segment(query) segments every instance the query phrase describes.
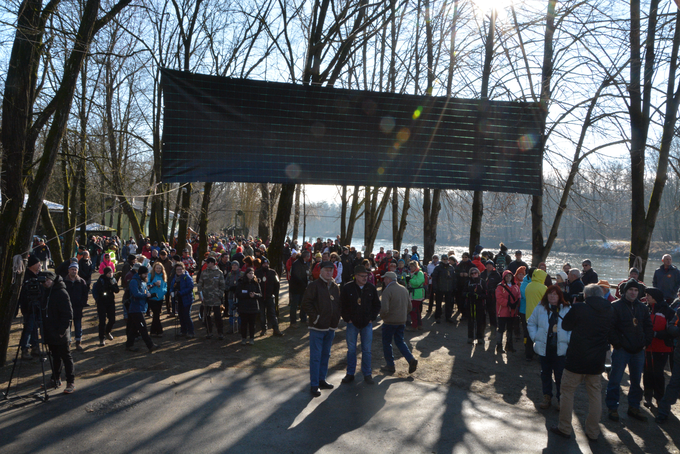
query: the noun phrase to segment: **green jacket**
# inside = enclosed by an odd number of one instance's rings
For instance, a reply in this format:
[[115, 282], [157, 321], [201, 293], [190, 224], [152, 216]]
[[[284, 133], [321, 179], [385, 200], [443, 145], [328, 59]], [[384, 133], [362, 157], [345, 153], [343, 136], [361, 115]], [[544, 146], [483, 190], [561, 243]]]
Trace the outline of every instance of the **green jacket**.
[[424, 285], [425, 279], [422, 270], [418, 270], [416, 273], [412, 274], [408, 283], [408, 287], [410, 294], [410, 298], [413, 300], [423, 300], [425, 297]]

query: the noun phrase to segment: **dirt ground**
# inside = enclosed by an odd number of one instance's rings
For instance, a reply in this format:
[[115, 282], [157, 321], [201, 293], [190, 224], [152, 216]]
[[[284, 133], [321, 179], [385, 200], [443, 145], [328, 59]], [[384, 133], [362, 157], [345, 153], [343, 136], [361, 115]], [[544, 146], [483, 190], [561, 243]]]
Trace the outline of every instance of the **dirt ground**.
[[[308, 369], [308, 330], [303, 325], [289, 326], [288, 289], [284, 282], [281, 290], [279, 322], [283, 337], [273, 337], [271, 328], [264, 337], [256, 336], [254, 346], [241, 346], [239, 334], [228, 334], [223, 341], [205, 338], [205, 328], [198, 318], [198, 305], [194, 305], [192, 316], [196, 331], [195, 339], [174, 338], [176, 318], [163, 314], [164, 337], [153, 341], [161, 347], [150, 355], [139, 339], [136, 345], [142, 347], [138, 353], [124, 351], [125, 325], [122, 314], [122, 304], [118, 303], [116, 325], [113, 332], [115, 339], [99, 347], [96, 309], [93, 301], [85, 308], [83, 322], [83, 352], [73, 352], [76, 370], [76, 379], [135, 371], [170, 371], [179, 373], [202, 368], [283, 368]], [[525, 362], [522, 342], [515, 342], [516, 353], [495, 354], [495, 341], [488, 328], [484, 344], [467, 345], [467, 322], [457, 315], [454, 323], [434, 324], [434, 317], [424, 316], [422, 331], [406, 332], [406, 339], [414, 355], [419, 361], [418, 369], [413, 375], [416, 380], [453, 386], [475, 393], [487, 398], [545, 414], [547, 426], [556, 423], [558, 411], [555, 405], [549, 410], [539, 410], [538, 404], [542, 398], [539, 363], [536, 358], [531, 362]], [[675, 416], [663, 427], [656, 426], [651, 411], [644, 409], [650, 420], [644, 424], [626, 417], [627, 403], [625, 396], [620, 405], [621, 422], [615, 423], [608, 420], [603, 409], [602, 428], [609, 445], [619, 447], [613, 452], [680, 452], [677, 447], [680, 443], [680, 423]], [[13, 384], [18, 383], [17, 391], [33, 389], [40, 384], [40, 369], [38, 360], [20, 361]], [[342, 372], [346, 366], [345, 326], [342, 321], [332, 347], [330, 369]], [[21, 319], [17, 318], [12, 327], [8, 364], [0, 370], [0, 389], [6, 389], [21, 330]], [[379, 321], [374, 329], [372, 349], [372, 365], [375, 376], [383, 362]], [[575, 401], [575, 413], [580, 422], [584, 420], [588, 408], [584, 387], [579, 387]], [[395, 347], [397, 375], [406, 378], [408, 366]], [[623, 396], [627, 395], [627, 376], [624, 376]], [[680, 415], [680, 403], [673, 407], [674, 415]], [[603, 394], [607, 376], [603, 376]]]

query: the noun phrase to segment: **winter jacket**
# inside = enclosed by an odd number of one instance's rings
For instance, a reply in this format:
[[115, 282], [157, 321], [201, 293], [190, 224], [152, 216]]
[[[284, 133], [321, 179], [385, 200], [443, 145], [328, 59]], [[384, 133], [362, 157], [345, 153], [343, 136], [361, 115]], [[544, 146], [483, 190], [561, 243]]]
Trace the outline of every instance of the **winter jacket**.
[[579, 294], [584, 292], [584, 285], [580, 278], [567, 283], [568, 289], [565, 295], [565, 300], [571, 304], [574, 300], [574, 297]]
[[194, 298], [193, 293], [194, 283], [192, 278], [189, 273], [185, 270], [181, 276], [178, 276], [175, 272], [170, 282], [169, 291], [175, 293], [175, 298], [182, 303], [184, 307], [192, 305]]
[[260, 285], [262, 296], [262, 302], [273, 298], [273, 299], [277, 300], [279, 296], [280, 286], [280, 281], [276, 271], [270, 268], [266, 270], [262, 267], [255, 271], [255, 275], [258, 279]]
[[599, 280], [599, 278], [596, 272], [591, 268], [589, 270], [584, 273], [582, 273], [581, 280], [582, 281], [584, 286], [590, 284], [596, 284]]
[[302, 306], [308, 317], [308, 325], [310, 329], [318, 331], [325, 331], [337, 329], [341, 314], [340, 291], [339, 287], [334, 281], [326, 282], [320, 278], [308, 285], [303, 295]]
[[[167, 283], [163, 280], [163, 276], [160, 274], [156, 274], [151, 279], [149, 283], [150, 286], [149, 291], [151, 294], [149, 299], [159, 301], [164, 300], [165, 296], [167, 292]], [[160, 286], [155, 285], [156, 282], [160, 282]]]
[[310, 270], [309, 263], [305, 262], [300, 254], [297, 260], [293, 264], [291, 268], [291, 274], [289, 284], [289, 289], [291, 294], [295, 294], [297, 295], [304, 294], [307, 287]]
[[431, 276], [435, 292], [442, 293], [450, 293], [456, 291], [457, 279], [455, 271], [455, 268], [447, 263], [440, 262], [434, 270]]
[[116, 266], [114, 262], [109, 260], [108, 262], [107, 260], [103, 258], [100, 264], [99, 269], [99, 274], [105, 275], [104, 270], [106, 267], [110, 267], [115, 274], [116, 268]]
[[407, 290], [395, 282], [391, 282], [382, 292], [382, 297], [380, 315], [384, 323], [388, 325], [405, 325], [409, 313], [412, 309], [412, 304]]
[[216, 266], [212, 269], [206, 269], [202, 271], [198, 280], [197, 287], [198, 291], [202, 294], [202, 301], [204, 306], [220, 306], [223, 302], [225, 287], [225, 281], [223, 273]]
[[655, 271], [653, 277], [652, 286], [662, 291], [665, 299], [673, 299], [677, 297], [677, 293], [680, 286], [680, 270], [672, 264], [667, 271], [663, 265], [656, 270]]
[[89, 288], [91, 284], [92, 273], [94, 272], [94, 266], [92, 262], [88, 259], [83, 259], [81, 258], [78, 263], [79, 267], [78, 274], [86, 283]]
[[44, 313], [43, 326], [45, 343], [52, 345], [67, 345], [70, 341], [70, 326], [73, 319], [73, 313], [69, 297], [62, 278], [58, 275], [51, 288], [45, 290], [43, 303]]
[[507, 270], [503, 274], [503, 281], [497, 286], [495, 291], [496, 305], [496, 312], [497, 316], [502, 318], [515, 317], [518, 312], [521, 295], [519, 285], [515, 284], [510, 286], [505, 283], [505, 275], [512, 275], [511, 271]]
[[613, 337], [614, 310], [610, 302], [600, 297], [588, 297], [585, 302], [574, 303], [562, 321], [562, 329], [571, 332], [565, 363], [565, 369], [576, 374], [598, 375], [604, 372], [604, 368], [606, 353], [609, 349], [609, 343]]
[[525, 275], [521, 284], [520, 285], [520, 302], [519, 313], [522, 314], [526, 314], [526, 288], [531, 281], [531, 278], [527, 275]]
[[614, 330], [615, 334], [612, 344], [615, 349], [622, 348], [629, 353], [634, 354], [640, 352], [647, 346], [651, 344], [653, 337], [653, 331], [651, 319], [648, 310], [645, 305], [637, 299], [632, 303], [624, 298], [611, 303], [614, 310]]
[[225, 283], [226, 289], [228, 293], [227, 297], [231, 300], [235, 300], [235, 294], [236, 288], [240, 279], [244, 276], [243, 272], [239, 270], [234, 271], [230, 271], [225, 277]]
[[466, 307], [476, 303], [480, 301], [485, 301], [487, 296], [486, 290], [482, 281], [479, 279], [475, 281], [468, 279], [463, 295], [466, 300]]
[[92, 295], [98, 305], [102, 305], [115, 304], [115, 294], [119, 292], [119, 287], [114, 277], [107, 278], [102, 274], [92, 287]]
[[[551, 312], [541, 305], [534, 310], [527, 322], [527, 329], [531, 338], [534, 343], [534, 351], [541, 356], [546, 356], [548, 334], [550, 325], [549, 320]], [[571, 335], [571, 331], [565, 331], [562, 326], [563, 319], [570, 309], [570, 306], [560, 306], [559, 315], [557, 322], [557, 356], [565, 356], [567, 352], [569, 342]]]
[[147, 289], [147, 283], [141, 280], [140, 275], [135, 273], [133, 277], [128, 284], [128, 288], [130, 296], [130, 304], [128, 309], [128, 313], [143, 313], [147, 312], [148, 308], [147, 300], [151, 295]]
[[547, 274], [546, 272], [540, 269], [536, 269], [533, 273], [531, 281], [527, 286], [525, 291], [526, 301], [526, 312], [525, 312], [527, 319], [531, 317], [533, 311], [538, 305], [546, 292], [547, 288], [544, 284]]
[[671, 337], [668, 333], [667, 328], [668, 322], [673, 319], [675, 314], [665, 302], [658, 302], [652, 305], [646, 303], [650, 313], [650, 318], [652, 322], [653, 336], [651, 344], [647, 347], [646, 351], [653, 352], [671, 352], [672, 348], [666, 341], [670, 341]]
[[340, 294], [341, 308], [341, 317], [347, 323], [352, 323], [356, 328], [361, 329], [365, 327], [371, 322], [375, 321], [381, 309], [381, 304], [376, 287], [368, 282], [361, 289], [356, 282], [350, 282], [342, 286]]
[[416, 273], [412, 274], [408, 282], [407, 288], [409, 289], [411, 299], [417, 301], [422, 301], [425, 297], [425, 293], [424, 289], [425, 279], [424, 273], [420, 269], [416, 271]]
[[486, 270], [480, 276], [484, 284], [487, 291], [487, 301], [495, 302], [495, 292], [496, 288], [501, 281], [501, 275], [494, 269], [490, 271]]
[[76, 275], [76, 280], [72, 281], [67, 278], [63, 280], [67, 293], [68, 293], [73, 311], [82, 311], [83, 308], [87, 306], [87, 301], [89, 294], [89, 288], [84, 280], [80, 277]]
[[[238, 282], [235, 292], [235, 296], [238, 302], [238, 313], [259, 313], [260, 309], [259, 300], [262, 296], [261, 288], [259, 283], [253, 279], [248, 279], [247, 275], [244, 275]], [[251, 298], [250, 293], [254, 294]]]

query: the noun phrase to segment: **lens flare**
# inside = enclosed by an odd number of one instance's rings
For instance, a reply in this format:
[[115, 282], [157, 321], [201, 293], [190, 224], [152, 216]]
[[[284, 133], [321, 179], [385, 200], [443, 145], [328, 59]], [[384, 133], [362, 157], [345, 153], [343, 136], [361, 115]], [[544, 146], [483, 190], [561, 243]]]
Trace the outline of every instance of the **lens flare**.
[[388, 117], [383, 117], [380, 122], [380, 129], [382, 133], [388, 134], [392, 132], [396, 124], [394, 118], [390, 116], [386, 116]]
[[296, 163], [292, 163], [288, 165], [287, 166], [285, 170], [287, 177], [291, 179], [296, 179], [300, 176], [301, 172], [301, 166]]
[[531, 149], [535, 147], [538, 142], [538, 138], [536, 134], [526, 134], [521, 136], [518, 140], [518, 148], [522, 151], [526, 151]]

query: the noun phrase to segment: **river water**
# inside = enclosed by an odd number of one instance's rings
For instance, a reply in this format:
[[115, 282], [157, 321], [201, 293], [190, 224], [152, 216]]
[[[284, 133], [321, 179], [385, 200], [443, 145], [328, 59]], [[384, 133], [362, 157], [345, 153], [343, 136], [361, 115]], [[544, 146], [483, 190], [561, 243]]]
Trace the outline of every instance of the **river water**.
[[[622, 257], [600, 256], [594, 255], [582, 256], [577, 253], [551, 252], [546, 261], [548, 273], [553, 276], [562, 269], [563, 264], [568, 263], [574, 268], [582, 269], [581, 264], [584, 259], [591, 259], [592, 267], [601, 279], [606, 280], [615, 285], [628, 276], [628, 259]], [[437, 243], [435, 253], [439, 255], [453, 251], [459, 261], [463, 252], [467, 250], [467, 246], [459, 245], [442, 245]], [[385, 239], [376, 239], [373, 252], [377, 253], [380, 247], [392, 248], [392, 241]], [[530, 250], [522, 250], [523, 254], [522, 258], [526, 263], [531, 264], [532, 255]], [[658, 264], [650, 263], [647, 272], [647, 280], [651, 281], [652, 270], [661, 265], [660, 260]], [[405, 247], [409, 248], [414, 245], [418, 247], [418, 251], [422, 256], [423, 244], [417, 243], [413, 244], [404, 244], [401, 253]], [[357, 249], [361, 249], [363, 238], [355, 238], [352, 242]], [[513, 260], [515, 249], [510, 249], [508, 252]], [[495, 255], [499, 249], [492, 249]], [[302, 236], [297, 241], [302, 242]]]

